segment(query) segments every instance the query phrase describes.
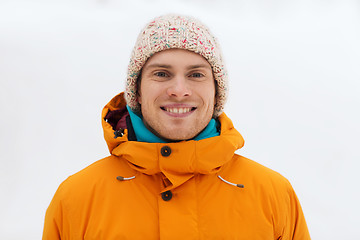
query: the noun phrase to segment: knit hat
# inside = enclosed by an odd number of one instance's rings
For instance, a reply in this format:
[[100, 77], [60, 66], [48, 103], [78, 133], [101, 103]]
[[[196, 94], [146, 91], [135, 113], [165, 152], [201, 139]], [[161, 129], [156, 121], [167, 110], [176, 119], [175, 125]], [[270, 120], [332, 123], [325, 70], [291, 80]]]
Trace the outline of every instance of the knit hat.
[[128, 68], [128, 72], [126, 84], [125, 97], [128, 106], [135, 112], [140, 112], [141, 110], [137, 95], [137, 80], [146, 61], [154, 54], [161, 51], [172, 48], [185, 49], [201, 55], [208, 61], [211, 66], [216, 83], [216, 98], [213, 117], [218, 117], [223, 111], [227, 96], [228, 85], [227, 78], [227, 72], [224, 65], [220, 48], [214, 36], [210, 33], [209, 29], [196, 19], [191, 17], [175, 15], [164, 15], [156, 18], [147, 25], [140, 33], [133, 50]]

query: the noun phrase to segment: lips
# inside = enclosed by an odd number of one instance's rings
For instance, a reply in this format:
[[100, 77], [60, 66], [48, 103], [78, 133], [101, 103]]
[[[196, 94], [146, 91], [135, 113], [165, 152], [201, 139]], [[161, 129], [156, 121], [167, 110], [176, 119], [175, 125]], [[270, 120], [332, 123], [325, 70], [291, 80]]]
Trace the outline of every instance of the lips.
[[161, 106], [163, 107], [159, 107], [164, 111], [167, 112], [167, 113], [180, 115], [181, 114], [186, 114], [190, 113], [195, 110], [196, 110], [196, 107], [184, 106]]
[[178, 113], [180, 114], [190, 112], [192, 108], [165, 108], [165, 111], [172, 113]]

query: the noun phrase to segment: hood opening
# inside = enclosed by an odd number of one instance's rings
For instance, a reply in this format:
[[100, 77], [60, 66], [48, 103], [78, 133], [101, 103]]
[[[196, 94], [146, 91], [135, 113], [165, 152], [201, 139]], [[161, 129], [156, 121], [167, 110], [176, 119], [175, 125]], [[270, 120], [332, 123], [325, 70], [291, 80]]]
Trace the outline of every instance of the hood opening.
[[137, 141], [137, 140], [131, 121], [129, 113], [126, 107], [127, 106], [123, 107], [124, 108], [113, 110], [114, 111], [109, 110], [104, 119], [105, 121], [111, 125], [114, 131], [115, 138], [116, 138], [123, 135], [124, 129], [128, 129], [128, 140], [131, 141]]
[[127, 129], [126, 118], [129, 114], [125, 106], [123, 108], [111, 111], [109, 110], [105, 117], [105, 121], [109, 123], [112, 127], [114, 131], [116, 131], [120, 129]]

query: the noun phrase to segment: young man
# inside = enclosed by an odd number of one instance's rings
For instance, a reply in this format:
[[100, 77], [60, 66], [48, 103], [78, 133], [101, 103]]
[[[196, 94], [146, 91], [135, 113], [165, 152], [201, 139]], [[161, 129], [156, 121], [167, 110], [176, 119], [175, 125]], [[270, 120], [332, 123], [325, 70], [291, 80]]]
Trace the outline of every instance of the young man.
[[181, 16], [168, 15], [157, 18], [148, 24], [140, 34], [133, 51], [129, 65], [126, 91], [113, 98], [104, 108], [102, 118], [104, 133], [111, 155], [93, 164], [65, 180], [58, 189], [46, 213], [43, 239], [241, 239], [248, 240], [281, 239], [305, 240], [310, 238], [304, 217], [297, 197], [289, 182], [279, 174], [234, 152], [243, 146], [244, 140], [234, 127], [230, 119], [222, 112], [227, 95], [227, 76], [218, 44], [207, 28], [195, 19]]

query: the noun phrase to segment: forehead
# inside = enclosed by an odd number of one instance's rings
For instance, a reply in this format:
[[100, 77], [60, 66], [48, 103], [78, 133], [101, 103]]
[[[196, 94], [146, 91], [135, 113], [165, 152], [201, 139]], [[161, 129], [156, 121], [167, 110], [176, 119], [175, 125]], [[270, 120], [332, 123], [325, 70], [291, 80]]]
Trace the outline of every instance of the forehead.
[[153, 56], [149, 58], [143, 67], [143, 71], [145, 69], [157, 67], [171, 68], [180, 67], [192, 68], [197, 67], [207, 68], [211, 70], [211, 66], [206, 59], [202, 56], [194, 52], [188, 50], [180, 49], [169, 49], [154, 54]]

